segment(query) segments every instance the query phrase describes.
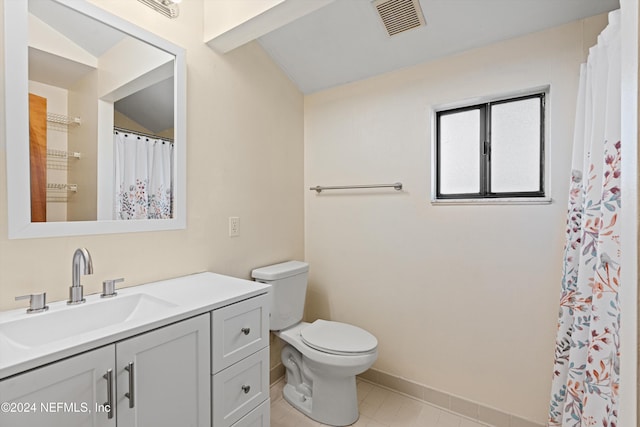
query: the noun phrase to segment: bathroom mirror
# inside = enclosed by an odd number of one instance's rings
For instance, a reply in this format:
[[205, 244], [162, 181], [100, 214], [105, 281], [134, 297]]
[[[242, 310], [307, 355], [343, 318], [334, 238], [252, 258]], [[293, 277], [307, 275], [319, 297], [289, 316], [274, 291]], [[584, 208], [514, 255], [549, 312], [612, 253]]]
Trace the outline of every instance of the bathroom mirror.
[[[181, 229], [186, 227], [186, 111], [186, 70], [184, 49], [82, 0], [4, 1], [6, 156], [9, 239]], [[130, 214], [129, 209], [140, 201], [136, 197], [137, 184], [152, 187], [135, 173], [133, 184], [118, 177], [132, 164], [131, 144], [117, 149], [118, 135], [127, 141], [146, 140], [155, 147], [172, 147], [162, 153], [162, 184], [158, 194], [162, 194], [162, 215], [150, 208], [141, 214]], [[153, 181], [160, 168], [154, 166]], [[160, 200], [158, 196], [150, 194], [149, 199]]]

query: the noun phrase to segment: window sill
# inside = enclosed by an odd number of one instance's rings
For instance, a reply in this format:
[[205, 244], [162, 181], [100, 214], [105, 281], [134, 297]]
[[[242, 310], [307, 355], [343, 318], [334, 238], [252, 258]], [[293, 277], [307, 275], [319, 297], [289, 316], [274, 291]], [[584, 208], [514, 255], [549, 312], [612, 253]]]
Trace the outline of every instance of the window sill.
[[528, 198], [522, 197], [524, 198], [495, 198], [473, 199], [431, 199], [431, 205], [543, 205], [552, 203], [552, 199], [549, 197], [532, 197]]

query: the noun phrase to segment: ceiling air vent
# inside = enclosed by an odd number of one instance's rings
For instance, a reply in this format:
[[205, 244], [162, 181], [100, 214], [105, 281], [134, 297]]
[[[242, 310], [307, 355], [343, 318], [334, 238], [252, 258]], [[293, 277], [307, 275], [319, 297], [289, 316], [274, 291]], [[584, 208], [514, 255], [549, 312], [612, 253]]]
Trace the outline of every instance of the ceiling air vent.
[[420, 5], [419, 0], [376, 0], [373, 3], [389, 36], [392, 36], [405, 31], [425, 25], [425, 19]]

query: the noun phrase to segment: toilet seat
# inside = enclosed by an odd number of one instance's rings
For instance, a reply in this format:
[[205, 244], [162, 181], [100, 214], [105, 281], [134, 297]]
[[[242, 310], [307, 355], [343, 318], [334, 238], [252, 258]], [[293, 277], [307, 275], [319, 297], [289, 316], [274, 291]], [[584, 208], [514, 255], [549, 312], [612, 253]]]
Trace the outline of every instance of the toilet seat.
[[317, 320], [300, 331], [300, 335], [303, 342], [310, 347], [323, 352], [338, 355], [356, 355], [371, 352], [377, 348], [377, 339], [370, 333], [360, 328], [353, 325], [337, 322], [322, 320]]

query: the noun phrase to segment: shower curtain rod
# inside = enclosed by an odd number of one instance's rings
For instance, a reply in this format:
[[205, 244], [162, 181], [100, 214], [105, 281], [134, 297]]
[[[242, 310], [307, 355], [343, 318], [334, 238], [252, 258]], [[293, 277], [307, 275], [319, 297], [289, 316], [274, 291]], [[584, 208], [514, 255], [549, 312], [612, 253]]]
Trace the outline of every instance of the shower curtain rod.
[[130, 133], [155, 139], [159, 139], [166, 140], [170, 142], [174, 142], [173, 138], [159, 136], [157, 135], [146, 133], [141, 132], [124, 128], [114, 126], [114, 132], [118, 132], [117, 131], [125, 133]]

